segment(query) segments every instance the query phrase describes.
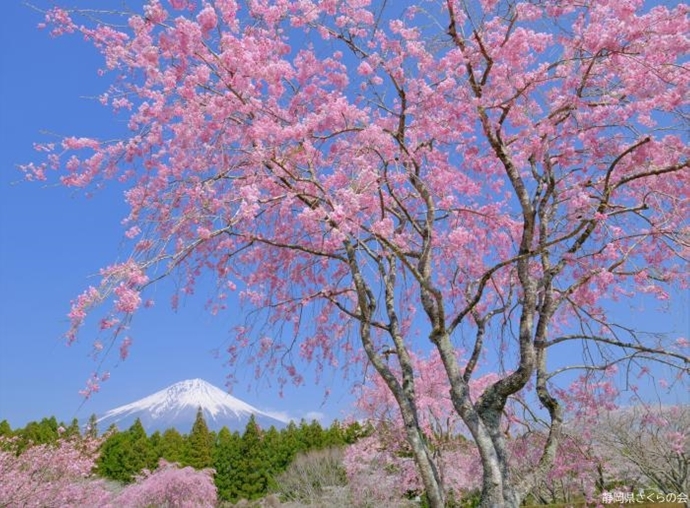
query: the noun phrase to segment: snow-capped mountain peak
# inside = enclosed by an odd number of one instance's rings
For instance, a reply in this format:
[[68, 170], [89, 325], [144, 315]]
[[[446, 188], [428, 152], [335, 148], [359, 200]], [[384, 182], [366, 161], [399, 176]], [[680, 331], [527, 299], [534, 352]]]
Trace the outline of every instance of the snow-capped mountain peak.
[[287, 423], [284, 419], [268, 414], [233, 396], [221, 389], [201, 379], [192, 379], [179, 382], [153, 394], [131, 403], [118, 407], [107, 412], [98, 419], [99, 428], [103, 430], [114, 423], [122, 430], [139, 418], [147, 431], [162, 430], [173, 426], [181, 432], [189, 432], [197, 411], [201, 407], [205, 419], [210, 429], [217, 430], [225, 426], [233, 430], [242, 430], [252, 414], [262, 427], [273, 425], [279, 427]]

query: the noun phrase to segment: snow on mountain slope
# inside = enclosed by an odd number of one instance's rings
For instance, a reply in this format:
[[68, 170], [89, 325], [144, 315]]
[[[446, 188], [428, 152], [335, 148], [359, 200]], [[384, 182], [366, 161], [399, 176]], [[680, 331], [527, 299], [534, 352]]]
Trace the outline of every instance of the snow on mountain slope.
[[206, 422], [211, 430], [218, 430], [226, 425], [230, 430], [243, 430], [252, 414], [262, 428], [267, 428], [271, 426], [282, 427], [288, 422], [284, 419], [271, 415], [254, 407], [201, 379], [193, 379], [176, 383], [160, 391], [129, 404], [108, 411], [98, 419], [98, 427], [102, 432], [113, 423], [122, 430], [128, 428], [138, 417], [148, 433], [173, 427], [184, 433], [190, 432], [198, 408], [202, 409]]

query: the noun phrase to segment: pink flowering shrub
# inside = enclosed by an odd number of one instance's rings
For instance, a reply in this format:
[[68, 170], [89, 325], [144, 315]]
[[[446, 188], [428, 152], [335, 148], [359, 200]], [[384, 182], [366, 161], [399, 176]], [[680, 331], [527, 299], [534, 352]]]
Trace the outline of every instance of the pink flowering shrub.
[[422, 486], [413, 458], [401, 455], [401, 450], [387, 446], [380, 440], [379, 435], [375, 434], [361, 439], [346, 449], [344, 463], [351, 491], [352, 500], [355, 506], [365, 506], [368, 502], [373, 506], [390, 506], [410, 492], [420, 491]]
[[[352, 502], [357, 506], [395, 506], [406, 497], [413, 498], [423, 493], [424, 487], [401, 428], [391, 427], [384, 430], [380, 428], [372, 435], [359, 440], [345, 450], [344, 464], [350, 486]], [[442, 443], [436, 441], [434, 455], [449, 499], [461, 499], [480, 487], [480, 470], [481, 466], [477, 452], [468, 441], [461, 437]]]
[[133, 484], [125, 489], [113, 502], [112, 506], [126, 506], [132, 508], [144, 508], [152, 506], [160, 506], [168, 508], [213, 508], [217, 502], [217, 493], [213, 478], [213, 470], [207, 469], [198, 471], [190, 467], [179, 468], [177, 464], [167, 462], [161, 458], [158, 468], [152, 472], [145, 471], [143, 475]]
[[27, 447], [21, 454], [17, 454], [16, 440], [0, 436], [0, 506], [7, 507], [42, 508], [76, 506], [106, 506], [112, 494], [107, 488], [104, 481], [93, 478], [92, 470], [100, 441], [88, 438], [59, 439], [55, 444], [45, 444]]
[[81, 507], [132, 508], [156, 506], [170, 508], [213, 508], [218, 500], [212, 470], [197, 471], [190, 467], [181, 468], [163, 460], [154, 472], [146, 472], [133, 484], [118, 492], [116, 486], [94, 476], [93, 471], [101, 439], [79, 438], [60, 439], [56, 443], [30, 446], [18, 454], [17, 439], [0, 436], [0, 507], [47, 508]]

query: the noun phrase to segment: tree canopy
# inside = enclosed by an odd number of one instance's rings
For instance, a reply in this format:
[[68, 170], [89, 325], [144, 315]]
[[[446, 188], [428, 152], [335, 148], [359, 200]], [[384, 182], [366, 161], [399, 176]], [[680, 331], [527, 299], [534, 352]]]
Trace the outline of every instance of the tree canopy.
[[[171, 0], [169, 8], [153, 0], [138, 14], [127, 14], [127, 25], [93, 22], [94, 14], [54, 8], [46, 16], [54, 34], [79, 32], [103, 51], [107, 69], [117, 77], [101, 101], [128, 117], [129, 138], [113, 141], [70, 136], [57, 145], [40, 145], [48, 159], [24, 167], [28, 176], [42, 180], [58, 169], [64, 185], [88, 188], [114, 178], [126, 183], [130, 213], [125, 220], [132, 250], [128, 260], [103, 269], [101, 285], [88, 288], [73, 304], [69, 336], [72, 340], [95, 304], [112, 305], [100, 322], [126, 357], [129, 339], [119, 334], [147, 297], [147, 289], [162, 277], [177, 273], [185, 282], [179, 291], [192, 291], [200, 274], [212, 272], [220, 287], [212, 309], [223, 309], [228, 295], [237, 291], [256, 319], [236, 331], [227, 352], [233, 363], [249, 354], [257, 365], [279, 369], [281, 382], [304, 382], [297, 355], [325, 370], [360, 359], [371, 365], [397, 402], [407, 440], [431, 507], [444, 506], [443, 481], [420, 422], [415, 351], [434, 349], [442, 366], [452, 404], [476, 445], [483, 471], [481, 506], [517, 506], [553, 463], [563, 426], [560, 373], [581, 370], [583, 385], [620, 367], [643, 374], [657, 361], [688, 375], [688, 340], [637, 332], [627, 313], [615, 312], [616, 302], [640, 294], [664, 300], [670, 288], [687, 287], [689, 166], [688, 157], [688, 5], [646, 7], [642, 0], [424, 1], [413, 3], [355, 0], [269, 2], [214, 0], [195, 7], [185, 0]], [[521, 403], [528, 420], [541, 405], [546, 436], [532, 475], [517, 479], [507, 466], [506, 414], [512, 400]], [[476, 396], [469, 387], [489, 367], [497, 376]]]

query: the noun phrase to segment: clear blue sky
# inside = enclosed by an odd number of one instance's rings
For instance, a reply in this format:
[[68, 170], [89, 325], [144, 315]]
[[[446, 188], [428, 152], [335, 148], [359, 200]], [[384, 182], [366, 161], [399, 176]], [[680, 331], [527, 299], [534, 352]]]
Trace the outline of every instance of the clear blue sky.
[[[234, 310], [214, 318], [203, 310], [203, 295], [186, 303], [177, 314], [168, 309], [165, 294], [153, 294], [158, 301], [156, 309], [139, 314], [131, 331], [135, 341], [129, 359], [112, 369], [112, 378], [102, 385], [101, 392], [85, 403], [78, 393], [97, 366], [89, 356], [91, 341], [88, 336], [69, 348], [62, 338], [68, 327], [66, 316], [70, 301], [90, 283], [97, 283], [94, 273], [125, 255], [121, 247], [123, 229], [119, 222], [126, 213], [121, 190], [113, 186], [89, 199], [80, 193], [56, 185], [25, 182], [15, 165], [37, 159], [31, 144], [52, 140], [44, 131], [67, 135], [104, 135], [122, 129], [123, 118], [114, 119], [108, 110], [91, 98], [103, 92], [108, 84], [95, 73], [102, 63], [101, 56], [78, 36], [52, 39], [47, 32], [36, 29], [43, 16], [16, 0], [5, 0], [0, 21], [0, 420], [7, 419], [14, 428], [51, 414], [63, 420], [83, 418], [132, 401], [180, 380], [200, 377], [222, 388], [229, 370], [213, 351], [223, 350], [233, 326], [242, 320]], [[317, 387], [288, 388], [281, 399], [275, 383], [270, 387], [267, 379], [256, 383], [249, 368], [234, 388], [232, 394], [262, 409], [286, 412], [297, 418], [316, 411], [326, 415], [326, 420], [343, 417], [350, 405], [349, 389], [334, 375]], [[688, 336], [688, 294], [678, 296], [671, 312], [662, 314], [651, 311], [639, 316], [640, 325], [649, 330], [662, 330]], [[324, 386], [334, 389], [329, 399], [322, 405]], [[98, 5], [121, 5], [121, 0], [100, 0]]]
[[[158, 306], [137, 316], [131, 331], [134, 339], [130, 358], [111, 370], [112, 378], [103, 384], [101, 391], [85, 403], [78, 393], [97, 366], [89, 356], [92, 342], [88, 336], [69, 348], [61, 338], [68, 327], [66, 316], [71, 300], [89, 284], [98, 283], [93, 275], [125, 254], [120, 247], [123, 229], [119, 221], [127, 214], [120, 188], [107, 189], [88, 199], [78, 192], [55, 185], [25, 182], [16, 165], [37, 159], [31, 144], [52, 140], [43, 131], [69, 135], [108, 134], [115, 121], [108, 110], [90, 98], [104, 92], [108, 82], [96, 75], [103, 58], [78, 36], [52, 39], [46, 31], [35, 28], [43, 16], [17, 0], [6, 0], [0, 20], [0, 393], [0, 420], [8, 419], [13, 428], [52, 414], [59, 419], [84, 418], [142, 397], [180, 380], [199, 377], [223, 388], [229, 370], [213, 350], [223, 350], [232, 327], [242, 319], [235, 311], [214, 318], [203, 309], [203, 294], [187, 302], [176, 314], [167, 307], [168, 298], [157, 294]], [[312, 416], [310, 412], [325, 413], [326, 421], [342, 417], [349, 404], [349, 390], [335, 379], [324, 379], [319, 387], [287, 388], [283, 399], [277, 395], [277, 385], [267, 386], [269, 380], [256, 382], [249, 368], [232, 390], [234, 395], [262, 409], [288, 412], [293, 417]], [[324, 386], [334, 388], [326, 404], [322, 404]], [[122, 2], [101, 0], [98, 6], [118, 5]]]

